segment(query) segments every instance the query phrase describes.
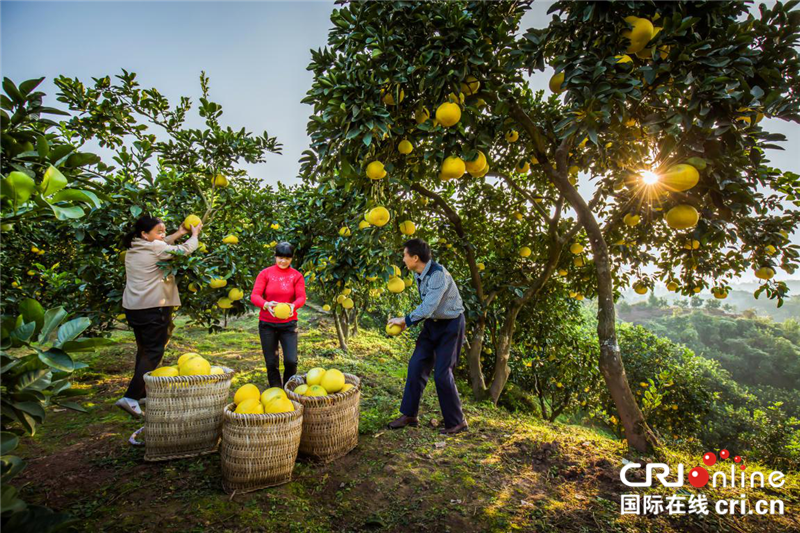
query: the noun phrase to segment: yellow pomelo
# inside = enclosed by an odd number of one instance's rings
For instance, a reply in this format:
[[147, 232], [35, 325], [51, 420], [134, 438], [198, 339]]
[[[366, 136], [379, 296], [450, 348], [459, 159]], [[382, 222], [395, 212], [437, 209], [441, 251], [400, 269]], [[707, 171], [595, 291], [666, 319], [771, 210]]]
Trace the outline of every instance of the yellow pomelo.
[[238, 388], [234, 396], [234, 403], [239, 404], [247, 400], [253, 400], [260, 401], [261, 394], [257, 386], [253, 384], [246, 384]]
[[233, 301], [237, 301], [243, 298], [244, 294], [242, 290], [238, 288], [231, 288], [228, 294], [228, 298]]
[[306, 384], [310, 387], [315, 385], [319, 385], [327, 369], [320, 367], [315, 367], [308, 371], [306, 378]]
[[666, 215], [666, 222], [670, 228], [679, 230], [686, 229], [693, 227], [699, 222], [699, 213], [693, 206], [686, 204], [681, 204], [669, 210]]
[[570, 247], [570, 252], [576, 255], [581, 254], [584, 250], [584, 246], [578, 243], [573, 243]]
[[280, 399], [287, 398], [287, 396], [283, 389], [279, 387], [273, 387], [265, 390], [261, 395], [260, 399], [261, 403], [265, 405], [271, 401], [276, 399]]
[[447, 180], [461, 178], [466, 171], [466, 164], [462, 159], [456, 156], [450, 156], [445, 159], [441, 167], [440, 175], [443, 180]]
[[223, 309], [230, 309], [233, 305], [233, 304], [232, 300], [227, 297], [220, 297], [217, 302], [217, 306]]
[[765, 280], [769, 280], [773, 278], [775, 274], [775, 270], [773, 268], [765, 266], [760, 268], [755, 271], [755, 275], [758, 279]]
[[324, 375], [320, 383], [321, 386], [330, 394], [338, 392], [345, 385], [345, 377], [343, 373], [337, 369], [328, 369]]
[[623, 220], [624, 224], [628, 225], [629, 226], [635, 226], [639, 224], [640, 220], [640, 216], [638, 215], [631, 214], [629, 213], [624, 216]]
[[387, 288], [393, 293], [401, 293], [405, 288], [405, 284], [401, 278], [397, 277], [394, 277], [389, 280], [387, 284]]
[[311, 397], [327, 396], [328, 394], [325, 388], [320, 385], [313, 385], [308, 388], [304, 396]]
[[348, 288], [346, 288], [342, 290], [341, 294], [345, 296], [349, 296], [352, 292], [352, 289]]
[[414, 119], [417, 124], [421, 124], [425, 122], [430, 118], [430, 114], [429, 110], [425, 107], [420, 108], [416, 109], [414, 115]]
[[307, 384], [302, 384], [295, 388], [293, 392], [298, 395], [305, 395], [309, 387]]
[[150, 372], [150, 375], [154, 377], [172, 377], [179, 376], [180, 373], [178, 369], [173, 366], [165, 366], [156, 369]]
[[511, 130], [505, 134], [505, 140], [512, 143], [515, 142], [519, 139], [519, 133], [515, 130]]
[[363, 220], [359, 222], [359, 226], [358, 227], [360, 230], [368, 228], [372, 225], [371, 224], [365, 220]]
[[410, 141], [404, 139], [400, 142], [398, 146], [398, 150], [401, 154], [406, 155], [412, 153], [414, 147]]
[[532, 252], [530, 248], [526, 246], [524, 246], [519, 249], [519, 254], [522, 258], [526, 258], [530, 256]]
[[339, 393], [343, 393], [355, 387], [354, 386], [354, 385], [347, 383], [345, 383], [345, 384], [339, 392]]
[[565, 74], [563, 71], [553, 75], [549, 82], [549, 87], [551, 91], [557, 94], [561, 93], [565, 90], [562, 86], [565, 80]]
[[[393, 88], [387, 91], [381, 88], [382, 100], [386, 105], [392, 106], [396, 105], [395, 96], [397, 93], [396, 89]], [[401, 103], [404, 99], [404, 90], [400, 87], [399, 91], [397, 103]]]
[[202, 375], [210, 375], [211, 364], [200, 356], [193, 358], [180, 365], [179, 370], [181, 376]]
[[485, 155], [482, 151], [478, 151], [478, 154], [475, 160], [465, 162], [465, 167], [467, 172], [474, 176], [482, 171], [487, 165], [487, 161]]
[[212, 366], [210, 370], [210, 375], [215, 375], [224, 374], [225, 372], [224, 368], [217, 366]]
[[198, 290], [198, 288], [196, 284], [194, 283], [190, 283], [188, 287], [188, 290], [193, 293], [196, 293]]
[[224, 238], [223, 238], [222, 242], [226, 244], [238, 244], [239, 240], [237, 236], [233, 235], [229, 235]]
[[461, 83], [461, 90], [464, 94], [468, 95], [472, 95], [478, 92], [481, 85], [479, 81], [473, 76], [467, 76], [464, 82]]
[[326, 304], [322, 306], [323, 311], [328, 312], [331, 310], [331, 306], [327, 304]]
[[679, 287], [677, 283], [673, 281], [670, 281], [666, 286], [667, 290], [671, 292], [677, 292], [678, 288]]
[[[395, 265], [392, 265], [393, 271], [395, 277], [400, 277], [402, 274], [402, 272], [400, 268]], [[444, 239], [440, 239], [440, 242], [443, 243], [446, 241]]]
[[647, 293], [648, 292], [648, 288], [645, 284], [641, 282], [638, 282], [633, 285], [634, 291], [638, 294], [642, 295]]
[[692, 290], [695, 293], [700, 293], [702, 291], [702, 287], [693, 287]]
[[288, 398], [284, 397], [282, 398], [278, 398], [263, 405], [265, 414], [275, 414], [287, 412], [292, 412], [295, 410], [292, 402]]
[[263, 406], [258, 399], [248, 399], [238, 404], [234, 412], [240, 414], [263, 414], [264, 410]]
[[351, 298], [347, 297], [346, 297], [342, 300], [341, 304], [344, 309], [352, 309], [354, 306], [354, 302]]
[[402, 333], [403, 330], [402, 330], [401, 326], [392, 324], [387, 324], [385, 328], [386, 334], [392, 336], [396, 336]]
[[227, 281], [226, 279], [218, 278], [214, 278], [209, 281], [209, 286], [214, 289], [225, 287], [227, 285]]
[[723, 299], [727, 298], [728, 294], [728, 292], [722, 288], [713, 288], [711, 291], [715, 298], [718, 299]]
[[349, 227], [343, 226], [345, 227], [340, 228], [338, 234], [343, 237], [348, 237], [351, 235], [351, 231]]
[[627, 55], [619, 55], [615, 56], [616, 62], [616, 64], [620, 64], [631, 63], [633, 62], [632, 58], [629, 55], [625, 54]]
[[384, 226], [390, 219], [390, 214], [388, 210], [383, 206], [379, 206], [372, 209], [368, 212], [365, 218], [367, 222], [373, 225], [380, 227]]
[[399, 228], [401, 233], [405, 235], [412, 235], [415, 233], [416, 229], [414, 222], [410, 221], [411, 220], [407, 220], [399, 224]]
[[386, 177], [387, 173], [382, 162], [378, 161], [373, 161], [367, 165], [366, 173], [367, 177], [373, 180], [377, 180], [382, 179]]
[[669, 190], [681, 192], [688, 190], [696, 186], [699, 181], [699, 172], [695, 167], [689, 164], [679, 164], [668, 169], [665, 173], [660, 176], [659, 183]]
[[276, 318], [283, 320], [287, 319], [293, 315], [292, 311], [290, 306], [286, 303], [278, 303], [273, 309], [273, 313]]
[[476, 265], [479, 271], [484, 271], [485, 269], [485, 264], [481, 262], [482, 263], [477, 263], [477, 265]]
[[183, 364], [189, 360], [201, 356], [197, 353], [191, 352], [183, 354], [179, 358], [177, 364], [179, 366]]
[[765, 252], [769, 255], [774, 255], [777, 253], [777, 249], [772, 245], [767, 245], [765, 248]]
[[227, 177], [222, 174], [217, 174], [214, 179], [213, 182], [214, 186], [219, 188], [223, 188], [228, 186], [228, 181]]
[[406, 288], [410, 287], [413, 283], [413, 279], [411, 278], [404, 278], [404, 281], [403, 279]]
[[461, 118], [461, 108], [456, 104], [451, 102], [447, 102], [440, 105], [437, 109], [435, 115], [436, 120], [444, 127], [450, 127], [458, 123]]
[[578, 256], [573, 259], [573, 265], [577, 267], [581, 267], [585, 265], [585, 262], [583, 257], [582, 256]]
[[529, 172], [530, 168], [530, 163], [527, 161], [523, 160], [518, 163], [516, 169], [517, 173], [525, 173]]
[[184, 227], [189, 230], [194, 226], [196, 226], [201, 223], [201, 218], [195, 215], [190, 215], [185, 218], [185, 219], [183, 223]]
[[630, 41], [626, 53], [636, 53], [642, 50], [652, 38], [654, 34], [654, 28], [651, 22], [646, 19], [633, 16], [625, 17], [625, 21], [633, 27], [632, 29], [623, 31], [622, 36]]

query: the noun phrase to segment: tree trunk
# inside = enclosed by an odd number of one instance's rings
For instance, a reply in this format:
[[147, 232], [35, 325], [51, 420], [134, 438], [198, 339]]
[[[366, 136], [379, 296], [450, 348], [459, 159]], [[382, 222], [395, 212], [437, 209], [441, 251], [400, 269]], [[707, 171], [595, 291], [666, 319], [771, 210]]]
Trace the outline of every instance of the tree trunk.
[[470, 341], [467, 355], [468, 357], [469, 373], [474, 397], [477, 401], [481, 401], [488, 397], [487, 389], [482, 369], [481, 358], [482, 348], [486, 325], [486, 320], [484, 316], [480, 316], [475, 326], [471, 341]]
[[351, 326], [350, 331], [350, 337], [355, 337], [358, 335], [359, 327], [359, 319], [361, 312], [360, 308], [359, 310], [353, 309], [351, 318], [352, 318]]
[[511, 304], [506, 313], [505, 319], [496, 342], [496, 358], [492, 382], [489, 388], [489, 394], [494, 404], [496, 405], [510, 375], [510, 369], [508, 365], [516, 320], [521, 307], [517, 302]]
[[346, 326], [343, 326], [341, 317], [338, 311], [334, 310], [333, 314], [335, 327], [340, 347], [344, 352], [348, 352], [347, 339]]

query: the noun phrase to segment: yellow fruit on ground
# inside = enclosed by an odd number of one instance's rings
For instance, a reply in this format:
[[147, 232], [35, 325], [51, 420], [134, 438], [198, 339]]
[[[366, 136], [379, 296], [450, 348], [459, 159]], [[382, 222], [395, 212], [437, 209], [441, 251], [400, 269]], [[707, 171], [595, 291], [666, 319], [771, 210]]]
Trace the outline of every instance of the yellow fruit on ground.
[[223, 309], [229, 309], [231, 308], [233, 304], [232, 300], [227, 297], [221, 297], [223, 298], [219, 298], [217, 302], [217, 306]]
[[519, 133], [515, 130], [511, 130], [505, 134], [505, 140], [512, 143], [515, 142], [519, 139]]
[[755, 275], [758, 279], [765, 280], [769, 280], [773, 278], [775, 274], [775, 270], [773, 268], [765, 266], [755, 270]]
[[180, 375], [179, 371], [176, 367], [172, 366], [165, 366], [156, 369], [150, 372], [150, 375], [154, 377], [175, 377]]
[[305, 395], [309, 387], [307, 384], [302, 384], [295, 388], [293, 392], [298, 395]]
[[584, 250], [584, 246], [578, 243], [573, 243], [570, 247], [570, 252], [576, 255], [581, 254]]
[[294, 405], [286, 396], [282, 398], [277, 398], [270, 402], [265, 404], [262, 403], [264, 412], [266, 414], [275, 414], [288, 412], [292, 412], [295, 410]]
[[487, 160], [485, 155], [482, 151], [478, 151], [478, 154], [475, 160], [465, 162], [465, 167], [467, 172], [474, 176], [479, 173], [482, 172], [487, 165]]
[[225, 287], [227, 285], [227, 281], [226, 279], [218, 278], [214, 278], [209, 281], [209, 286], [214, 289]]
[[414, 119], [417, 124], [421, 124], [425, 122], [430, 118], [430, 114], [429, 110], [425, 107], [420, 108], [416, 109], [414, 115]]
[[348, 310], [353, 308], [354, 306], [354, 302], [351, 298], [347, 297], [346, 297], [342, 300], [341, 304], [343, 308]]
[[319, 367], [315, 367], [308, 371], [305, 379], [306, 383], [310, 387], [315, 385], [319, 385], [326, 372], [326, 369]]
[[305, 393], [305, 396], [310, 397], [328, 396], [328, 394], [324, 387], [320, 385], [311, 385]]
[[213, 182], [214, 187], [223, 188], [227, 187], [229, 183], [227, 177], [222, 174], [218, 174], [214, 177]]
[[200, 357], [199, 353], [189, 352], [180, 356], [177, 362], [177, 365], [180, 366], [189, 360], [193, 358]]
[[267, 389], [261, 394], [260, 399], [261, 403], [265, 405], [271, 401], [278, 399], [282, 399], [287, 398], [287, 396], [283, 389], [279, 387], [272, 387]]
[[565, 80], [565, 74], [563, 71], [553, 75], [549, 81], [549, 87], [551, 91], [557, 94], [564, 92], [565, 88], [562, 87]]
[[485, 264], [481, 262], [482, 263], [477, 263], [477, 265], [476, 265], [479, 271], [484, 271], [485, 269]]
[[322, 306], [323, 311], [328, 312], [331, 310], [331, 306], [327, 304], [326, 304]]
[[459, 122], [461, 118], [461, 110], [458, 104], [447, 102], [440, 105], [435, 112], [435, 118], [444, 128], [451, 127]]
[[385, 328], [386, 334], [392, 336], [396, 336], [402, 333], [403, 330], [401, 326], [393, 324], [387, 324]]
[[372, 225], [371, 224], [365, 220], [363, 220], [359, 222], [359, 224], [358, 228], [361, 230], [368, 228]]
[[693, 227], [699, 222], [699, 213], [693, 206], [686, 204], [681, 204], [669, 210], [666, 215], [666, 222], [670, 228], [679, 230], [686, 229]]
[[343, 237], [347, 237], [351, 236], [351, 231], [349, 227], [343, 226], [345, 227], [340, 228], [338, 234]]
[[383, 206], [379, 206], [374, 208], [369, 211], [365, 217], [366, 221], [373, 225], [380, 227], [384, 226], [390, 219], [390, 214], [388, 210]]
[[696, 186], [699, 181], [699, 172], [693, 165], [683, 163], [672, 167], [659, 177], [659, 183], [667, 190], [680, 192], [688, 190]]
[[264, 414], [264, 409], [262, 403], [257, 399], [248, 399], [238, 404], [234, 412], [240, 414]]
[[238, 388], [234, 396], [234, 403], [239, 404], [247, 400], [253, 400], [260, 401], [261, 394], [257, 386], [253, 384], [246, 384]]
[[532, 252], [530, 248], [526, 246], [524, 246], [519, 249], [519, 253], [520, 257], [525, 258], [529, 257], [530, 256]]
[[291, 307], [286, 303], [278, 303], [273, 309], [273, 313], [276, 318], [283, 320], [287, 319], [291, 317], [293, 313]]
[[345, 383], [345, 384], [339, 392], [339, 393], [343, 393], [355, 387], [354, 386], [354, 385], [347, 383]]
[[343, 373], [337, 369], [328, 369], [324, 375], [320, 383], [321, 386], [325, 389], [328, 394], [332, 394], [338, 392], [345, 385], [345, 377]]
[[367, 177], [373, 180], [377, 180], [382, 179], [386, 177], [387, 173], [382, 162], [378, 161], [373, 161], [367, 165], [366, 172]]
[[225, 372], [224, 368], [217, 366], [212, 366], [210, 370], [210, 375], [215, 375], [224, 374]]
[[648, 19], [640, 18], [633, 16], [625, 17], [625, 21], [633, 27], [632, 29], [623, 31], [622, 36], [630, 41], [627, 48], [626, 53], [636, 53], [642, 50], [652, 38], [654, 34], [654, 28], [652, 24]]
[[440, 172], [440, 177], [444, 180], [457, 179], [463, 176], [466, 171], [466, 164], [460, 157], [454, 156], [448, 156], [442, 164]]
[[411, 142], [405, 139], [400, 142], [398, 146], [398, 150], [401, 154], [406, 155], [412, 153], [414, 148]]
[[677, 291], [679, 287], [677, 283], [673, 281], [667, 283], [666, 287], [668, 291], [673, 292], [677, 292]]
[[179, 367], [180, 376], [203, 375], [210, 375], [211, 366], [209, 362], [198, 356], [187, 361]]
[[628, 225], [629, 226], [635, 226], [639, 224], [640, 220], [640, 216], [638, 215], [633, 214], [629, 213], [624, 216], [623, 219], [624, 224]]
[[643, 295], [647, 293], [648, 291], [648, 287], [642, 282], [638, 282], [633, 285], [633, 287], [634, 291], [638, 294]]
[[473, 76], [467, 76], [464, 82], [461, 83], [461, 90], [464, 94], [468, 95], [472, 95], [478, 92], [481, 86], [480, 82]]
[[405, 235], [413, 235], [416, 230], [415, 224], [411, 220], [407, 220], [400, 223], [399, 228], [400, 232]]
[[400, 277], [393, 277], [388, 281], [387, 286], [388, 290], [392, 292], [397, 294], [402, 292], [405, 288], [405, 284]]
[[231, 288], [228, 294], [228, 298], [233, 301], [237, 301], [242, 299], [244, 295], [243, 291], [241, 289], [237, 288]]
[[199, 216], [193, 215], [189, 215], [184, 219], [183, 225], [187, 230], [191, 230], [193, 226], [196, 226], [202, 222]]

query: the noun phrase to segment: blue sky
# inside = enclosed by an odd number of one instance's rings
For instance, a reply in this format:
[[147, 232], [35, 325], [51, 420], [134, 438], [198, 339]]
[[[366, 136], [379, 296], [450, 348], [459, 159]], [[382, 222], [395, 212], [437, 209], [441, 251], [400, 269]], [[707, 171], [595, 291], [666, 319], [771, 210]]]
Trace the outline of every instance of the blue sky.
[[[310, 60], [310, 49], [325, 47], [331, 10], [335, 7], [332, 1], [196, 2], [130, 2], [108, 1], [71, 2], [5, 1], [0, 2], [0, 66], [3, 75], [17, 82], [41, 76], [48, 77], [42, 88], [57, 106], [52, 79], [60, 73], [87, 82], [93, 77], [117, 74], [123, 68], [137, 73], [142, 86], [157, 88], [174, 102], [184, 95], [196, 102], [199, 95], [199, 73], [204, 70], [211, 79], [211, 98], [224, 106], [224, 125], [260, 133], [266, 130], [284, 145], [284, 155], [270, 155], [266, 164], [245, 167], [250, 174], [269, 183], [297, 183], [300, 153], [309, 146], [305, 128], [312, 108], [300, 103], [313, 79], [306, 67]], [[769, 156], [775, 166], [800, 173], [800, 125], [767, 119], [764, 125], [789, 137], [785, 152], [771, 151]], [[546, 26], [551, 17], [545, 14], [551, 2], [538, 1], [523, 20], [523, 28]], [[534, 75], [529, 81], [535, 89], [546, 89], [552, 71]]]

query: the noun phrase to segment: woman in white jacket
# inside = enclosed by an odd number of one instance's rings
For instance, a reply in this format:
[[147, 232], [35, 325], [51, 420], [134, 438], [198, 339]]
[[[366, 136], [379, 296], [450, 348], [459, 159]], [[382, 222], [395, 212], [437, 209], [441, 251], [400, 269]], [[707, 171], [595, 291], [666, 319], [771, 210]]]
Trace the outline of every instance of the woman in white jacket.
[[[134, 332], [137, 345], [135, 371], [124, 397], [115, 404], [132, 415], [139, 417], [143, 415], [139, 402], [145, 395], [144, 374], [157, 368], [161, 361], [172, 330], [172, 308], [181, 305], [176, 283], [173, 275], [166, 276], [157, 263], [171, 259], [176, 255], [190, 254], [198, 248], [198, 235], [202, 228], [202, 222], [188, 230], [182, 224], [178, 231], [167, 237], [165, 225], [160, 219], [144, 215], [136, 222], [132, 231], [125, 235], [123, 242], [127, 250], [125, 258], [126, 282], [122, 303], [128, 323]], [[191, 237], [182, 244], [173, 244], [181, 237], [191, 232]]]

